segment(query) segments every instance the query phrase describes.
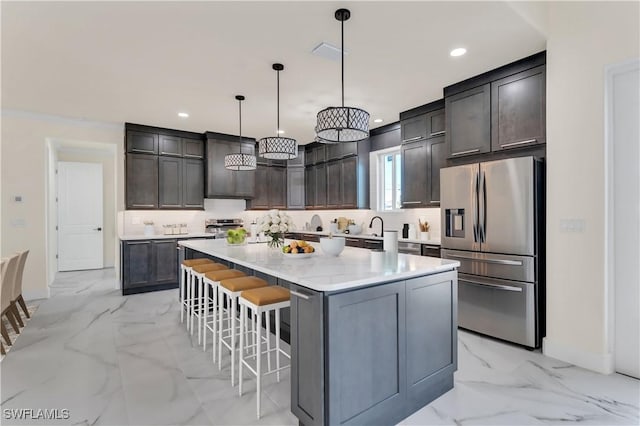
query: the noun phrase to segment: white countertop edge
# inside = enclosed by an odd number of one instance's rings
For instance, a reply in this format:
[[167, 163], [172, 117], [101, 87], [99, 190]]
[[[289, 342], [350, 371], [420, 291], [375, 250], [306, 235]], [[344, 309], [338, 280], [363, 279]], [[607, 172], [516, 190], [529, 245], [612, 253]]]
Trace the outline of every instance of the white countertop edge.
[[202, 232], [196, 233], [180, 234], [172, 234], [168, 235], [162, 234], [156, 234], [148, 236], [143, 234], [138, 234], [120, 235], [119, 239], [123, 241], [134, 240], [141, 240], [164, 239], [176, 239], [203, 238], [213, 238], [213, 234], [209, 233]]
[[[422, 269], [411, 271], [387, 273], [381, 273], [377, 276], [353, 280], [347, 282], [334, 284], [320, 284], [312, 282], [298, 276], [290, 275], [281, 271], [268, 268], [212, 250], [208, 250], [198, 246], [198, 243], [203, 241], [182, 241], [177, 244], [192, 249], [217, 258], [241, 265], [256, 271], [285, 280], [316, 291], [325, 292], [334, 292], [401, 280], [415, 278], [454, 270], [460, 266], [459, 261], [448, 260], [444, 260], [448, 263], [438, 266], [431, 266], [428, 270]], [[347, 247], [344, 249], [365, 250], [365, 249]], [[291, 260], [291, 262], [304, 262], [304, 260]], [[407, 254], [399, 254], [399, 256], [415, 256]]]
[[[365, 234], [356, 234], [334, 233], [333, 235], [338, 237], [355, 238], [378, 240], [382, 241], [383, 237], [376, 236]], [[436, 238], [427, 240], [403, 238], [399, 238], [398, 241], [403, 242], [417, 243], [429, 245], [441, 245], [441, 240]], [[325, 231], [314, 231], [294, 230], [289, 232], [293, 233], [310, 234], [322, 236], [328, 236], [329, 233]]]

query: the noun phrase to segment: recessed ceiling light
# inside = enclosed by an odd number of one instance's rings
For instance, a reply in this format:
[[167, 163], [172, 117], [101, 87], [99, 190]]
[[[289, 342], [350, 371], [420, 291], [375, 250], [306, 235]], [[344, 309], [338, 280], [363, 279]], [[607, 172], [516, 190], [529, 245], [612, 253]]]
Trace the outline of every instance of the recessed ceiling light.
[[285, 132], [284, 130], [280, 129], [276, 131], [278, 132], [276, 133], [280, 134], [284, 134]]
[[464, 48], [455, 48], [450, 52], [450, 56], [455, 57], [461, 56], [465, 54], [466, 53], [466, 49]]
[[383, 121], [384, 120], [380, 118], [376, 118], [375, 120], [374, 118], [374, 123], [379, 123]]
[[189, 114], [184, 112], [179, 112], [178, 115], [179, 117], [184, 118], [188, 118], [189, 116]]

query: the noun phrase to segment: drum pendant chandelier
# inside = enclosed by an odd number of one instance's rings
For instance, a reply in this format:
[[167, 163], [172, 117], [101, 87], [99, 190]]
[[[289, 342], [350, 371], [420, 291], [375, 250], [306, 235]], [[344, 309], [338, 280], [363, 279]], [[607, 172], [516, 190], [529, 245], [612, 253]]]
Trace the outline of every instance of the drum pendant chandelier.
[[283, 64], [276, 63], [271, 66], [277, 73], [277, 135], [273, 137], [266, 137], [259, 140], [259, 156], [267, 159], [286, 160], [297, 158], [297, 142], [295, 139], [279, 136], [281, 131], [280, 127], [279, 112], [279, 74], [284, 68]]
[[350, 11], [346, 9], [338, 9], [335, 13], [335, 18], [341, 22], [341, 55], [342, 73], [341, 77], [342, 85], [342, 107], [329, 107], [321, 111], [317, 115], [317, 125], [315, 129], [320, 142], [331, 143], [350, 142], [363, 140], [369, 136], [369, 113], [359, 108], [344, 106], [344, 22], [350, 18]]
[[241, 171], [256, 170], [256, 159], [255, 155], [249, 154], [244, 154], [242, 151], [242, 119], [241, 104], [245, 97], [241, 95], [237, 95], [235, 98], [239, 103], [239, 152], [225, 155], [224, 162], [226, 169], [237, 171]]

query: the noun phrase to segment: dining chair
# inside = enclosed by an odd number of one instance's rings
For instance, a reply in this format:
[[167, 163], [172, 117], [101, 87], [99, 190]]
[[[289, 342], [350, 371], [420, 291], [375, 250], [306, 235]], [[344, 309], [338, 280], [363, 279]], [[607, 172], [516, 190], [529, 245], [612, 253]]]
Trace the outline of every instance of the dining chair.
[[[0, 285], [4, 282], [4, 278], [6, 274], [6, 270], [8, 265], [8, 258], [2, 258], [0, 262]], [[7, 331], [3, 322], [0, 317], [1, 330], [1, 334], [8, 346], [11, 346], [12, 344]], [[0, 341], [0, 347], [2, 355], [6, 354], [4, 347]], [[4, 307], [4, 303], [2, 306]], [[1, 294], [1, 287], [0, 292]]]
[[13, 309], [22, 327], [23, 325], [20, 319], [20, 315], [18, 309], [18, 304], [21, 307], [26, 317], [26, 318], [30, 318], [30, 315], [23, 297], [22, 294], [23, 283], [22, 282], [24, 269], [29, 251], [30, 250], [26, 250], [19, 253], [18, 265], [16, 269], [15, 276], [13, 284], [13, 289], [11, 299], [13, 305]]
[[[0, 306], [1, 308], [0, 321], [2, 316], [5, 316], [11, 325], [16, 334], [20, 334], [20, 330], [15, 318], [14, 307], [11, 299], [13, 288], [13, 281], [15, 277], [19, 259], [19, 255], [17, 254], [9, 258], [6, 263], [2, 277], [0, 292]], [[5, 328], [3, 322], [2, 329], [2, 334], [8, 345], [11, 345], [11, 341]]]

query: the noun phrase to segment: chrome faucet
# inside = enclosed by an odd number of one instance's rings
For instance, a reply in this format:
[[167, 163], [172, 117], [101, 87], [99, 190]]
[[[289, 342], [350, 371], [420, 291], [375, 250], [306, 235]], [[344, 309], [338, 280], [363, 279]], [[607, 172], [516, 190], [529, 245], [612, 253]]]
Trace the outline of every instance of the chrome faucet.
[[[369, 225], [369, 229], [371, 229], [374, 221], [376, 218], [380, 220], [381, 226], [380, 236], [382, 236], [384, 232], [384, 226], [383, 219], [379, 216], [374, 216], [371, 220], [370, 224]], [[376, 236], [378, 235], [374, 234], [372, 235]]]

